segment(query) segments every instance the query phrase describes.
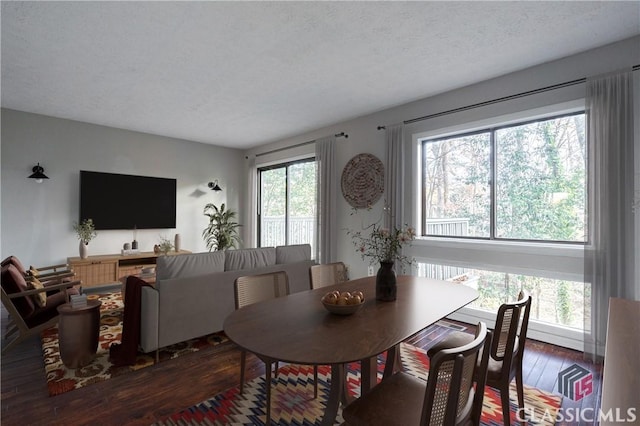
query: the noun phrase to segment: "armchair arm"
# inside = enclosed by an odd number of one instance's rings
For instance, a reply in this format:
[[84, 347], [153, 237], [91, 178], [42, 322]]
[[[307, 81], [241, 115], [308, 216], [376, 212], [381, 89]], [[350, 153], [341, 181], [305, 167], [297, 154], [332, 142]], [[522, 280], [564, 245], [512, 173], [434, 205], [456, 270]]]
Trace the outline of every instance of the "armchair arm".
[[[62, 271], [58, 273], [46, 274], [42, 274], [35, 277], [36, 278], [40, 281], [46, 286], [50, 286], [51, 284], [56, 282], [60, 283], [66, 278], [74, 277], [76, 272], [70, 271]], [[31, 281], [35, 276], [28, 275], [24, 278], [27, 282]]]
[[11, 299], [19, 298], [41, 293], [52, 290], [59, 289], [64, 289], [72, 287], [76, 285], [81, 285], [81, 280], [67, 282], [51, 285], [43, 288], [26, 290], [17, 293], [13, 293], [6, 295]]

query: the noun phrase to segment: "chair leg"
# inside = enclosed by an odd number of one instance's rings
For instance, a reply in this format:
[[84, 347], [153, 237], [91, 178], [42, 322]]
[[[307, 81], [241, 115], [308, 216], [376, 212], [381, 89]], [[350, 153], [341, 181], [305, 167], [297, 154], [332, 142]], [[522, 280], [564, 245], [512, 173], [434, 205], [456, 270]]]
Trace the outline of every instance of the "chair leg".
[[317, 399], [318, 395], [318, 366], [316, 365], [314, 365], [314, 399]]
[[245, 350], [241, 350], [241, 354], [240, 367], [241, 368], [240, 373], [240, 394], [243, 394], [244, 383], [245, 379], [245, 372], [246, 356], [246, 352]]
[[510, 426], [510, 411], [509, 388], [509, 384], [507, 384], [506, 388], [500, 389], [501, 400], [502, 406], [503, 416], [503, 420], [504, 426]]
[[515, 376], [517, 393], [518, 407], [520, 410], [524, 410], [525, 407], [524, 402], [524, 391], [523, 386], [522, 369], [522, 365], [520, 362], [516, 368], [516, 374]]
[[265, 425], [271, 425], [271, 373], [272, 363], [265, 361], [265, 376], [266, 398], [266, 414]]
[[277, 378], [278, 376], [279, 362], [277, 361], [275, 361], [274, 377]]

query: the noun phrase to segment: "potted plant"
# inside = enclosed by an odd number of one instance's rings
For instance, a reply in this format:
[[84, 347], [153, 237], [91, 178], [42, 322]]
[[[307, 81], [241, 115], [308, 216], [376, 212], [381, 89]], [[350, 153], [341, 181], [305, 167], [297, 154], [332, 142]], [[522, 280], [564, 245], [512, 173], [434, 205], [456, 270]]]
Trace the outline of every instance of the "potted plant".
[[90, 241], [97, 236], [97, 232], [95, 231], [95, 227], [92, 219], [90, 217], [79, 223], [77, 222], [72, 225], [80, 241], [79, 248], [80, 257], [83, 259], [87, 258], [87, 246]]
[[164, 255], [167, 255], [174, 247], [173, 243], [168, 239], [164, 237], [160, 237], [160, 243], [158, 246], [158, 251]]
[[380, 262], [380, 268], [378, 271], [376, 281], [376, 297], [378, 300], [389, 301], [395, 300], [396, 296], [396, 276], [393, 267], [395, 263], [399, 263], [400, 265], [411, 264], [413, 260], [401, 254], [402, 245], [409, 244], [415, 237], [415, 232], [412, 227], [406, 226], [399, 229], [395, 227], [392, 229], [383, 228], [376, 224], [373, 224], [361, 231], [348, 231], [357, 252], [361, 254], [363, 260], [368, 257], [371, 263]]
[[223, 202], [219, 208], [215, 205], [209, 202], [204, 209], [204, 215], [209, 218], [209, 225], [203, 231], [202, 235], [209, 251], [215, 250], [217, 251], [226, 250], [229, 248], [236, 248], [241, 241], [238, 232], [239, 225], [235, 220], [237, 213], [227, 208]]

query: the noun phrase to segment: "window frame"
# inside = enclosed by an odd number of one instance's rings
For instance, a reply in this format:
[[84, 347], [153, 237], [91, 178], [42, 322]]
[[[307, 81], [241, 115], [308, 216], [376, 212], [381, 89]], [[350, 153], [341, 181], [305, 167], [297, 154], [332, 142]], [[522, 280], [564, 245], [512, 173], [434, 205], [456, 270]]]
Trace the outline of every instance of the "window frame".
[[256, 237], [257, 247], [262, 247], [262, 223], [261, 219], [262, 213], [262, 172], [267, 171], [284, 168], [285, 170], [285, 180], [286, 184], [285, 199], [285, 244], [289, 244], [289, 202], [290, 196], [289, 173], [289, 167], [293, 165], [316, 162], [315, 156], [293, 160], [285, 161], [257, 167], [257, 200], [256, 219], [257, 217], [256, 229], [257, 233]]
[[[419, 209], [420, 225], [420, 237], [425, 238], [507, 242], [539, 244], [551, 244], [584, 246], [590, 244], [590, 237], [586, 234], [586, 239], [582, 241], [548, 240], [538, 239], [508, 238], [496, 236], [497, 224], [497, 196], [496, 192], [498, 155], [497, 150], [496, 134], [499, 130], [528, 125], [534, 123], [581, 115], [585, 116], [585, 127], [586, 125], [586, 109], [583, 107], [569, 111], [558, 111], [533, 118], [524, 118], [494, 125], [479, 126], [472, 129], [442, 133], [438, 135], [420, 137], [416, 138], [420, 152], [418, 163], [418, 170], [419, 188], [421, 204]], [[425, 185], [425, 160], [424, 153], [427, 144], [487, 133], [489, 134], [489, 158], [490, 164], [489, 191], [490, 210], [489, 215], [489, 237], [425, 234], [427, 216], [424, 206], [426, 202]], [[585, 162], [585, 180], [588, 177]], [[585, 193], [585, 206], [589, 203]], [[585, 158], [589, 154], [585, 151]]]

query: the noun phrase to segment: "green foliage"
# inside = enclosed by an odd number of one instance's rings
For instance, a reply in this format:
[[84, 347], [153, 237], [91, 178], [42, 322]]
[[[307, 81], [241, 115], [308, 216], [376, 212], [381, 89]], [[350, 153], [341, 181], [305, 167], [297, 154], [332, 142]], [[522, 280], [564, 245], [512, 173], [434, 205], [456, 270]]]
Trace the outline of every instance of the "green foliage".
[[95, 227], [92, 219], [88, 218], [80, 223], [75, 222], [73, 225], [73, 228], [77, 234], [79, 240], [83, 241], [87, 245], [91, 240], [97, 236], [97, 232], [95, 231]]
[[415, 233], [414, 229], [408, 226], [402, 229], [393, 228], [392, 230], [380, 227], [379, 225], [374, 224], [369, 227], [372, 230], [368, 236], [362, 231], [346, 231], [352, 237], [352, 241], [358, 253], [360, 253], [363, 259], [368, 258], [372, 264], [375, 262], [394, 262], [398, 261], [402, 264], [408, 264], [412, 261], [407, 257], [400, 254], [402, 246], [411, 242], [415, 237]]
[[165, 255], [171, 251], [174, 247], [173, 243], [168, 239], [164, 237], [160, 237], [160, 244], [158, 245], [160, 252], [164, 254]]
[[210, 202], [204, 209], [204, 215], [209, 217], [209, 225], [203, 231], [202, 235], [209, 251], [215, 250], [217, 251], [226, 250], [229, 248], [236, 248], [240, 241], [238, 230], [240, 226], [235, 220], [236, 216], [236, 212], [225, 209], [225, 203], [221, 204], [220, 208]]

